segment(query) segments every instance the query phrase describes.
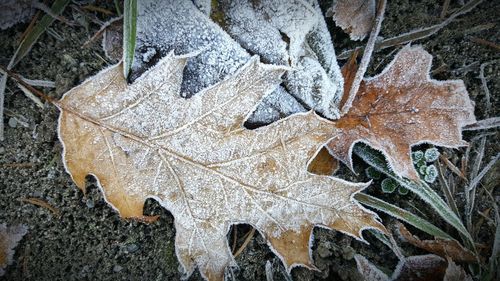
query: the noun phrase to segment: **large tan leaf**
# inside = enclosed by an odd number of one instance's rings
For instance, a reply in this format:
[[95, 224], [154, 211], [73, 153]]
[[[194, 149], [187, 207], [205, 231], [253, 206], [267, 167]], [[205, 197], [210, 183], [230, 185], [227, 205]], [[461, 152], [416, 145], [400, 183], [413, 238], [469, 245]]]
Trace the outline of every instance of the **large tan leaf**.
[[261, 64], [255, 57], [233, 76], [187, 99], [179, 97], [182, 74], [187, 58], [169, 55], [129, 86], [123, 77], [120, 64], [101, 72], [67, 93], [59, 103], [61, 111], [59, 129], [60, 138], [64, 145], [64, 160], [67, 170], [80, 188], [85, 189], [85, 175], [92, 174], [97, 178], [107, 201], [124, 217], [142, 217], [144, 200], [154, 198], [174, 215], [176, 230], [176, 252], [180, 262], [188, 276], [197, 266], [205, 279], [222, 280], [225, 267], [235, 263], [225, 237], [231, 224], [246, 223], [253, 225], [270, 243], [289, 269], [295, 265], [313, 266], [308, 252], [312, 228], [316, 225], [332, 228], [359, 238], [363, 228], [383, 228], [374, 214], [364, 209], [354, 201], [353, 195], [366, 186], [331, 177], [314, 175], [307, 172], [306, 168], [309, 161], [337, 130], [331, 123], [312, 112], [294, 115], [265, 127], [254, 130], [246, 130], [242, 124], [263, 96], [273, 91], [280, 82], [284, 68]]
[[[418, 176], [411, 161], [411, 146], [422, 143], [429, 143], [441, 146], [454, 147], [467, 145], [462, 139], [461, 128], [469, 124], [475, 123], [474, 109], [462, 80], [437, 81], [430, 78], [429, 73], [433, 57], [419, 46], [415, 47], [405, 46], [382, 73], [372, 78], [364, 79], [349, 112], [334, 123], [338, 130], [327, 146], [331, 154], [352, 168], [352, 160], [351, 155], [354, 144], [358, 142], [363, 142], [383, 152], [395, 173], [401, 176], [417, 180]], [[345, 88], [349, 88], [350, 79], [346, 79]], [[352, 64], [348, 67], [356, 68]]]

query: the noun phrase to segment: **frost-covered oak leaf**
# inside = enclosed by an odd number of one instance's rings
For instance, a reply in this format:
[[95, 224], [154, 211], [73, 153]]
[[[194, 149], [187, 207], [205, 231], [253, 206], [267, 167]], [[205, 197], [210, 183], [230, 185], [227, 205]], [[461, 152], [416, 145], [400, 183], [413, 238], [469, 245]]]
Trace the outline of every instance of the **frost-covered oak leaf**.
[[229, 78], [187, 99], [179, 96], [183, 70], [188, 57], [176, 57], [171, 53], [129, 86], [122, 76], [121, 63], [103, 71], [65, 94], [59, 104], [61, 111], [59, 129], [60, 138], [64, 145], [64, 163], [76, 184], [83, 189], [86, 175], [91, 174], [97, 178], [106, 199], [123, 217], [142, 217], [144, 200], [152, 197], [172, 213], [175, 219], [176, 235], [175, 241], [177, 257], [188, 276], [197, 267], [207, 280], [222, 280], [225, 267], [236, 264], [227, 243], [226, 236], [231, 224], [248, 223], [255, 227], [269, 242], [271, 247], [282, 259], [289, 270], [295, 265], [313, 266], [309, 251], [312, 228], [316, 225], [335, 229], [358, 238], [364, 228], [384, 229], [373, 214], [354, 202], [353, 195], [367, 186], [362, 183], [351, 183], [340, 179], [308, 173], [306, 168], [309, 161], [337, 130], [331, 122], [319, 117], [313, 112], [297, 114], [253, 131], [243, 127], [243, 123], [261, 99], [279, 85], [284, 68], [262, 64], [255, 57]]
[[[414, 47], [406, 46], [399, 52], [391, 63], [377, 76], [363, 80], [355, 99], [349, 112], [333, 124], [337, 130], [333, 138], [327, 146], [331, 154], [346, 164], [352, 169], [352, 160], [351, 156], [354, 144], [358, 142], [363, 142], [380, 151], [385, 155], [389, 164], [397, 175], [416, 180], [419, 178], [413, 166], [411, 158], [411, 146], [422, 143], [431, 143], [439, 146], [452, 147], [465, 146], [466, 142], [462, 140], [461, 128], [467, 125], [475, 123], [474, 107], [469, 97], [463, 81], [457, 80], [436, 81], [430, 78], [429, 73], [432, 61], [432, 56], [419, 46]], [[349, 79], [345, 80], [348, 85]]]

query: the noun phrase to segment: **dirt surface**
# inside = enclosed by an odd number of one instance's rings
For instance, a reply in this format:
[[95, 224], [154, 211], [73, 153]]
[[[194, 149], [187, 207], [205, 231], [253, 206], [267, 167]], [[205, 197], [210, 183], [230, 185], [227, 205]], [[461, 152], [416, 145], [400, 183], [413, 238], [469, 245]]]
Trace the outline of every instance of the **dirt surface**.
[[[173, 217], [153, 200], [147, 202], [145, 210], [146, 215], [160, 215], [159, 221], [151, 224], [122, 220], [114, 210], [106, 204], [93, 179], [89, 177], [88, 192], [84, 195], [73, 183], [64, 169], [61, 158], [62, 147], [56, 134], [58, 109], [47, 103], [42, 110], [23, 94], [10, 80], [5, 98], [6, 113], [4, 117], [6, 140], [0, 143], [0, 222], [10, 225], [25, 224], [30, 230], [17, 248], [13, 263], [0, 280], [180, 280], [179, 265], [175, 257]], [[476, 114], [478, 120], [499, 115], [500, 82], [498, 38], [500, 1], [485, 1], [471, 12], [460, 17], [431, 37], [416, 41], [434, 56], [432, 76], [437, 79], [463, 79], [472, 98], [476, 103]], [[81, 47], [100, 27], [87, 18], [88, 29], [81, 25], [69, 26], [58, 21], [40, 38], [31, 51], [13, 70], [28, 78], [56, 81], [56, 89], [42, 89], [50, 97], [59, 98], [65, 92], [100, 70], [114, 63], [105, 58], [99, 40], [85, 49]], [[369, 245], [332, 230], [314, 229], [313, 257], [319, 272], [297, 267], [291, 271], [293, 280], [360, 280], [353, 257], [357, 252], [390, 273], [398, 261], [390, 249], [365, 231]], [[441, 22], [442, 1], [427, 0], [419, 1], [390, 1], [380, 35], [385, 38]], [[230, 272], [236, 280], [266, 280], [265, 264], [270, 263], [275, 280], [288, 280], [282, 263], [269, 249], [261, 236], [256, 235], [236, 259], [240, 267]], [[458, 238], [457, 234], [424, 204], [413, 195], [383, 195], [376, 183], [367, 191], [388, 201], [396, 203], [426, 218]], [[479, 192], [477, 211], [482, 212], [492, 207], [493, 200], [498, 203], [500, 195], [494, 188], [499, 183], [499, 168], [497, 164], [485, 177], [480, 188], [491, 191], [492, 197], [485, 192]], [[21, 24], [0, 32], [0, 64], [7, 65], [27, 24]], [[498, 131], [465, 132], [465, 140], [473, 140], [480, 135], [488, 132], [484, 164], [499, 151]], [[370, 76], [380, 72], [401, 46], [396, 46], [376, 53], [369, 71]], [[485, 221], [476, 235], [477, 242], [485, 245], [484, 256], [490, 256], [495, 225]], [[347, 36], [328, 19], [338, 53], [358, 45], [348, 40]], [[479, 77], [480, 64], [495, 61], [485, 67], [485, 75], [490, 92], [492, 109], [486, 114], [487, 102]], [[56, 208], [57, 212], [22, 201], [27, 198], [38, 198]], [[356, 176], [342, 168], [339, 177], [364, 181], [363, 165], [359, 165], [360, 176]], [[463, 182], [457, 181], [456, 199], [459, 210], [463, 210]], [[241, 245], [250, 226], [238, 226], [236, 249]], [[465, 149], [444, 151], [458, 164]], [[405, 254], [420, 254], [425, 253], [402, 243]], [[63, 15], [72, 21], [77, 12], [68, 6]], [[475, 37], [496, 43], [496, 48], [480, 43]], [[448, 14], [459, 7], [458, 1], [452, 1]], [[89, 13], [102, 21], [110, 18], [101, 14]], [[472, 155], [476, 154], [477, 140], [472, 143]], [[202, 280], [197, 272], [188, 280]], [[473, 221], [479, 221], [480, 216], [475, 211]], [[233, 240], [231, 231], [228, 235], [230, 246]], [[385, 223], [391, 219], [382, 215]], [[17, 118], [26, 123], [11, 121]]]

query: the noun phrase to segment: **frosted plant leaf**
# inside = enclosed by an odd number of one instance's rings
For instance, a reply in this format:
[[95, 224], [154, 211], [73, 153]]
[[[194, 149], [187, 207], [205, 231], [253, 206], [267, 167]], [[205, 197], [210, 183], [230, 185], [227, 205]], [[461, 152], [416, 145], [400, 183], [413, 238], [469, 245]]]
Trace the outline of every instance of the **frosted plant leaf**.
[[412, 159], [414, 164], [420, 163], [424, 158], [424, 153], [422, 151], [418, 150], [412, 153]]
[[34, 14], [35, 10], [32, 6], [32, 0], [3, 0], [0, 4], [0, 30], [4, 30], [16, 24], [28, 21]]
[[419, 170], [420, 175], [426, 175], [427, 166], [424, 164], [418, 167], [418, 172]]
[[302, 57], [298, 62], [295, 68], [287, 72], [285, 83], [291, 94], [321, 113], [325, 115], [325, 117], [332, 119], [337, 119], [340, 115], [338, 108], [338, 100], [335, 95], [327, 95], [332, 93], [333, 89], [337, 89], [333, 81], [330, 80], [327, 74], [317, 60], [307, 57]]
[[115, 62], [119, 61], [123, 57], [122, 53], [123, 37], [123, 18], [114, 18], [107, 22], [102, 28], [104, 28], [104, 31], [102, 43], [102, 47], [107, 58]]
[[400, 195], [406, 195], [410, 192], [409, 191], [406, 187], [400, 186], [399, 185], [398, 192]]
[[430, 148], [425, 151], [425, 155], [424, 155], [426, 163], [427, 162], [432, 162], [436, 161], [439, 157], [440, 154], [437, 148]]
[[[225, 23], [224, 27], [238, 43], [202, 12], [191, 1], [154, 1], [148, 0], [139, 2], [137, 49], [131, 77], [132, 81], [172, 49], [178, 54], [200, 51], [200, 55], [188, 61], [183, 80], [182, 91], [184, 96], [189, 97], [200, 90], [216, 83], [233, 73], [250, 58], [249, 53], [259, 54], [264, 62], [282, 65], [287, 65], [292, 61], [302, 60], [295, 71], [300, 73], [286, 80], [300, 78], [308, 81], [289, 81], [291, 85], [311, 84], [310, 80], [319, 79], [313, 83], [322, 89], [308, 92], [311, 88], [293, 87], [298, 91], [291, 94], [326, 117], [333, 119], [337, 117], [338, 105], [343, 91], [342, 80], [336, 60], [332, 42], [316, 1], [309, 3], [302, 1], [264, 1], [254, 7], [249, 1], [220, 1], [218, 4], [224, 13]], [[276, 113], [276, 109], [259, 107], [260, 112], [249, 119], [249, 123], [260, 124], [268, 123], [269, 120], [276, 121], [276, 116], [287, 116], [285, 112]], [[303, 61], [302, 56], [318, 61], [310, 73]], [[276, 93], [275, 97], [279, 97], [287, 103], [283, 108], [289, 107], [293, 104], [292, 97], [282, 99], [283, 93]]]
[[372, 28], [375, 17], [375, 0], [337, 0], [328, 13], [333, 15], [333, 19], [337, 25], [341, 27], [345, 32], [349, 33], [351, 40], [361, 40], [369, 34]]
[[195, 6], [204, 14], [208, 16], [211, 12], [211, 0], [192, 0]]
[[[167, 0], [163, 1], [146, 0], [138, 2], [137, 37], [136, 52], [132, 69], [132, 81], [138, 77], [160, 59], [173, 50], [178, 54], [185, 54], [195, 52], [201, 52], [198, 56], [190, 58], [184, 71], [184, 78], [181, 90], [183, 96], [190, 97], [195, 93], [222, 80], [228, 75], [233, 73], [250, 59], [250, 55], [237, 43], [226, 34], [218, 25], [213, 22], [190, 1]], [[154, 51], [153, 59], [149, 56]], [[204, 1], [195, 1], [199, 4]], [[149, 59], [144, 60], [145, 56]]]
[[382, 174], [381, 172], [374, 168], [370, 166], [371, 167], [366, 168], [365, 171], [366, 176], [370, 179], [372, 179], [377, 180], [381, 178]]
[[1, 223], [0, 226], [0, 276], [4, 276], [6, 267], [12, 263], [14, 254], [14, 249], [21, 240], [24, 235], [29, 231], [26, 226], [22, 225], [7, 227], [5, 223]]
[[389, 277], [363, 256], [358, 254], [357, 253], [354, 257], [356, 262], [358, 272], [361, 274], [364, 279], [364, 280], [375, 281], [390, 281]]
[[265, 125], [269, 124], [275, 121], [286, 117], [292, 114], [306, 111], [302, 105], [299, 102], [289, 95], [287, 91], [281, 86], [280, 86], [269, 95], [265, 97], [254, 112], [250, 116], [247, 121], [254, 126]]
[[385, 178], [381, 183], [381, 187], [383, 192], [386, 193], [393, 193], [399, 185], [394, 179], [390, 178]]
[[469, 97], [463, 81], [457, 80], [438, 81], [430, 78], [429, 73], [432, 60], [432, 56], [419, 46], [413, 47], [408, 45], [399, 51], [391, 63], [379, 74], [372, 78], [365, 78], [362, 82], [358, 93], [349, 112], [340, 119], [335, 121], [335, 126], [342, 131], [329, 142], [328, 147], [331, 154], [346, 164], [352, 169], [352, 160], [351, 156], [353, 147], [357, 142], [362, 142], [380, 151], [386, 156], [389, 166], [399, 176], [419, 181], [420, 179], [413, 165], [411, 157], [411, 146], [416, 144], [425, 143], [450, 147], [459, 147], [467, 144], [462, 138], [461, 128], [467, 125], [475, 123], [474, 107]]
[[311, 108], [313, 108], [325, 116], [332, 119], [338, 119], [338, 107], [343, 91], [343, 80], [336, 60], [332, 41], [318, 5], [316, 1], [288, 1], [284, 0], [276, 1], [232, 1], [227, 0], [218, 2], [225, 17], [224, 28], [237, 42], [251, 53], [259, 54], [265, 62], [275, 64], [292, 66], [293, 68], [285, 78], [285, 84], [290, 93]]
[[[342, 96], [344, 84], [344, 80], [339, 67], [335, 53], [334, 47], [332, 43], [333, 41], [325, 21], [321, 16], [317, 23], [307, 35], [306, 39], [308, 46], [324, 69], [330, 79], [335, 85], [337, 90], [335, 96], [334, 101], [338, 107], [338, 105]], [[317, 15], [322, 15], [322, 12], [317, 1], [313, 0], [309, 0], [315, 9]]]
[[144, 201], [152, 197], [173, 214], [176, 228], [175, 246], [178, 259], [188, 277], [197, 267], [205, 279], [212, 280], [223, 280], [225, 267], [236, 265], [226, 238], [232, 224], [247, 223], [256, 228], [269, 243], [273, 251], [282, 259], [288, 271], [295, 265], [314, 266], [310, 254], [310, 242], [314, 226], [333, 228], [362, 240], [361, 231], [367, 227], [384, 231], [375, 214], [365, 209], [353, 199], [354, 194], [366, 187], [366, 183], [352, 183], [333, 177], [316, 175], [306, 172], [309, 161], [337, 131], [331, 122], [311, 112], [296, 114], [255, 130], [244, 129], [243, 123], [262, 98], [275, 90], [279, 85], [285, 68], [259, 63], [257, 57], [253, 58], [236, 73], [188, 99], [180, 97], [184, 67], [191, 58], [186, 56], [176, 57], [171, 53], [129, 85], [123, 77], [121, 63], [109, 68], [66, 93], [58, 104], [61, 111], [59, 122], [59, 135], [64, 147], [63, 155], [65, 167], [78, 187], [85, 189], [85, 177], [90, 174], [96, 177], [106, 200], [124, 217], [142, 217]]
[[425, 173], [424, 180], [429, 183], [434, 183], [438, 175], [438, 171], [436, 167], [435, 166], [431, 164], [426, 168]]

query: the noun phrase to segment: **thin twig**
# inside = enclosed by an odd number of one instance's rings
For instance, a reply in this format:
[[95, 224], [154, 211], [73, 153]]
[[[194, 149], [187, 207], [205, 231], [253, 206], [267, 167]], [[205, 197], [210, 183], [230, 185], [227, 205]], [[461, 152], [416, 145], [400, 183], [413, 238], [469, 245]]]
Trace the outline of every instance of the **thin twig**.
[[451, 208], [455, 214], [459, 215], [458, 207], [457, 206], [450, 188], [445, 178], [444, 177], [444, 172], [445, 172], [440, 161], [438, 161], [438, 166], [437, 164], [438, 169], [438, 173], [440, 185], [442, 189], [448, 204]]
[[498, 51], [500, 51], [500, 45], [496, 43], [480, 38], [476, 37], [471, 37], [471, 39], [470, 40], [476, 43], [486, 46], [490, 47]]
[[51, 205], [45, 201], [38, 198], [23, 198], [19, 201], [25, 202], [42, 207], [47, 209], [51, 211], [56, 217], [60, 217], [60, 211], [56, 208]]
[[345, 115], [351, 107], [359, 88], [372, 56], [377, 37], [380, 31], [382, 22], [383, 21], [386, 5], [387, 0], [378, 1], [377, 13], [373, 27], [370, 36], [366, 45], [364, 53], [355, 76], [348, 94], [346, 101], [341, 110], [341, 115]]

